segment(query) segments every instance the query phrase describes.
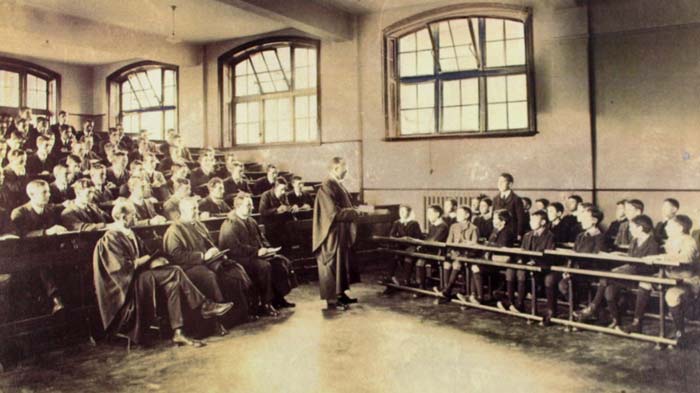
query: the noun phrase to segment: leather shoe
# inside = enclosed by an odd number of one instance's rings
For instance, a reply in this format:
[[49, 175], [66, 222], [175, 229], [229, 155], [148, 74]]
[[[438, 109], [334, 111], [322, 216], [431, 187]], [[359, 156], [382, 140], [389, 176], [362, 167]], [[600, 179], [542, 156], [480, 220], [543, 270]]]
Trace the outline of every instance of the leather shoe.
[[342, 293], [342, 294], [338, 296], [338, 302], [348, 305], [350, 304], [354, 304], [358, 302], [358, 299], [349, 297], [344, 293]]
[[266, 304], [262, 306], [261, 311], [261, 315], [263, 316], [276, 317], [280, 314], [279, 313], [271, 304]]
[[234, 304], [233, 302], [225, 303], [218, 303], [207, 301], [201, 306], [201, 314], [204, 319], [209, 319], [214, 317], [218, 317], [222, 316], [228, 312], [232, 308]]
[[339, 302], [327, 302], [327, 309], [330, 310], [334, 310], [345, 311], [349, 309], [349, 305]]
[[61, 298], [57, 296], [56, 296], [54, 297], [53, 298], [53, 305], [51, 313], [53, 315], [61, 311], [66, 307], [63, 303]]
[[186, 336], [182, 333], [181, 329], [176, 329], [172, 338], [172, 342], [178, 346], [192, 346], [198, 348], [205, 346], [205, 343], [199, 340], [192, 339]]

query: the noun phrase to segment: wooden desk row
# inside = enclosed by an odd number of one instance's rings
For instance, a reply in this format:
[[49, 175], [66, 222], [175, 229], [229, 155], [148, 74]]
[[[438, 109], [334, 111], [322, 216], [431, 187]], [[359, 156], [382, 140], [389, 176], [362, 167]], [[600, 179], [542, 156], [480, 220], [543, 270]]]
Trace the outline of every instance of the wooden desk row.
[[[604, 278], [654, 284], [657, 288], [659, 303], [659, 332], [656, 336], [633, 333], [629, 334], [615, 329], [574, 321], [573, 280], [569, 286], [568, 319], [552, 318], [551, 322], [574, 328], [602, 332], [636, 339], [675, 347], [678, 341], [665, 337], [665, 309], [664, 294], [668, 287], [679, 285], [680, 280], [664, 277], [664, 267], [678, 266], [677, 262], [661, 260], [649, 260], [608, 253], [593, 254], [579, 253], [565, 249], [547, 250], [543, 252], [536, 252], [513, 248], [502, 248], [476, 244], [456, 244], [426, 241], [412, 238], [396, 238], [381, 236], [374, 236], [374, 240], [381, 244], [398, 246], [421, 246], [419, 253], [384, 246], [381, 250], [391, 254], [438, 261], [440, 272], [440, 282], [443, 283], [442, 262], [454, 260], [460, 261], [467, 265], [464, 271], [465, 291], [469, 292], [469, 265], [490, 266], [505, 269], [513, 269], [527, 272], [530, 277], [532, 292], [530, 313], [518, 313], [507, 311], [488, 305], [463, 302], [457, 299], [451, 301], [465, 307], [472, 307], [541, 322], [543, 318], [536, 313], [536, 275], [551, 271], [569, 274], [571, 276], [583, 276], [597, 279]], [[588, 266], [597, 264], [638, 264], [657, 267], [659, 271], [656, 276], [617, 273]], [[506, 255], [517, 259], [528, 260], [535, 258], [540, 263], [532, 265], [522, 263], [494, 261], [474, 256], [486, 253], [497, 255]], [[384, 284], [395, 289], [417, 292], [436, 297], [442, 296], [433, 292], [391, 284]], [[567, 260], [586, 261], [586, 268], [565, 266]], [[449, 250], [470, 251], [470, 256], [451, 256]]]

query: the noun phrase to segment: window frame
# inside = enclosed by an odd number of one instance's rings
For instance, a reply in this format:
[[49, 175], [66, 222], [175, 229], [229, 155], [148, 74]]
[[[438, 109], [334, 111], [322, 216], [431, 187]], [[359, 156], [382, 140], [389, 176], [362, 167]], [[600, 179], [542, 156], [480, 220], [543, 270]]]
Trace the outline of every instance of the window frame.
[[[39, 115], [47, 118], [50, 122], [56, 116], [61, 104], [61, 75], [58, 73], [49, 69], [33, 63], [21, 60], [0, 56], [0, 69], [7, 71], [14, 72], [19, 74], [19, 107], [0, 106], [0, 113], [16, 112], [24, 107], [30, 108], [33, 116]], [[28, 74], [43, 80], [47, 82], [46, 95], [46, 109], [33, 108], [29, 106], [27, 101], [28, 91]], [[51, 83], [55, 83], [55, 91], [52, 91]]]
[[[537, 134], [537, 121], [534, 58], [532, 8], [501, 4], [468, 4], [444, 7], [420, 13], [396, 22], [383, 30], [382, 58], [383, 62], [383, 108], [385, 119], [385, 141], [467, 138], [482, 138], [532, 136]], [[493, 18], [523, 22], [525, 49], [525, 66], [503, 66], [464, 71], [451, 71], [442, 76], [437, 70], [438, 54], [433, 50], [435, 71], [431, 75], [399, 77], [399, 39], [407, 34], [426, 29], [433, 39], [433, 32], [428, 25], [463, 18]], [[517, 67], [521, 70], [517, 74], [526, 74], [528, 127], [519, 129], [488, 130], [486, 77], [491, 76], [501, 76], [512, 75]], [[464, 79], [470, 77], [478, 78], [480, 92], [479, 97], [479, 131], [441, 131], [442, 113], [442, 98], [440, 93], [443, 81]], [[401, 80], [409, 80], [413, 82], [433, 82], [435, 86], [435, 132], [426, 133], [402, 135], [400, 121], [401, 112], [400, 101]], [[484, 50], [480, 50], [480, 62], [485, 60]], [[479, 26], [480, 35], [484, 33], [483, 26]], [[482, 42], [483, 37], [477, 39]]]
[[[293, 36], [276, 36], [254, 40], [238, 46], [222, 54], [218, 59], [218, 66], [220, 110], [220, 138], [222, 147], [234, 147], [238, 149], [246, 149], [267, 148], [279, 146], [302, 145], [320, 145], [322, 140], [321, 119], [321, 51], [320, 40], [307, 37]], [[256, 95], [236, 97], [235, 82], [236, 76], [234, 71], [237, 64], [264, 50], [286, 46], [290, 47], [290, 67], [292, 74], [289, 80], [292, 86], [291, 90], [284, 92], [261, 93]], [[286, 98], [290, 98], [292, 134], [292, 141], [274, 142], [265, 142], [264, 105], [265, 100], [272, 98]], [[235, 107], [237, 102], [260, 102], [259, 108], [261, 121], [261, 143], [238, 144], [236, 140], [236, 120]], [[316, 94], [316, 138], [308, 141], [296, 141], [295, 97], [302, 96], [308, 96]], [[312, 49], [316, 50], [316, 86], [297, 91], [293, 87], [295, 82], [294, 71], [294, 49], [299, 47]], [[227, 101], [225, 84], [227, 83], [231, 98], [230, 106]]]
[[[108, 103], [108, 117], [109, 127], [114, 127], [118, 123], [123, 124], [124, 113], [136, 113], [161, 112], [163, 128], [161, 138], [153, 140], [160, 141], [164, 141], [167, 130], [165, 127], [165, 115], [166, 111], [175, 110], [175, 129], [179, 130], [180, 118], [179, 120], [180, 98], [179, 94], [180, 88], [180, 83], [179, 66], [171, 64], [154, 61], [140, 61], [120, 68], [108, 76], [106, 80]], [[175, 74], [175, 105], [167, 105], [155, 106], [142, 109], [136, 109], [125, 111], [122, 108], [122, 83], [128, 80], [128, 76], [134, 73], [151, 70], [152, 69], [161, 69], [161, 94], [164, 98], [166, 88], [165, 83], [165, 71], [173, 71]], [[113, 102], [113, 89], [116, 89], [116, 102]], [[130, 135], [137, 135], [139, 131], [126, 133]]]

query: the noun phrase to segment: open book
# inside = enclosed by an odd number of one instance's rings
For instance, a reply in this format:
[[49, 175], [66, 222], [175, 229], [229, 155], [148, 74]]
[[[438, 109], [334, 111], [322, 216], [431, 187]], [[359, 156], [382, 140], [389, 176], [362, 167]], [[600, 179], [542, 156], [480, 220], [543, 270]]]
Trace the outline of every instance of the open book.
[[276, 247], [274, 248], [268, 248], [266, 253], [260, 257], [266, 258], [264, 257], [269, 257], [274, 255], [281, 250], [282, 247]]
[[208, 263], [216, 260], [221, 258], [227, 254], [230, 250], [231, 249], [223, 249], [225, 250], [221, 250], [203, 262]]

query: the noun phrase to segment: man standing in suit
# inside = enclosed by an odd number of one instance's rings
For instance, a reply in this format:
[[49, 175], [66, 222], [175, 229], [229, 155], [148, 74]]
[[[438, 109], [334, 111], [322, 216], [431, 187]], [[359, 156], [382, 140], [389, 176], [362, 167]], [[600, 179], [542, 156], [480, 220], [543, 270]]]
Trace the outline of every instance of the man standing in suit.
[[499, 176], [497, 185], [499, 192], [493, 199], [493, 210], [495, 211], [503, 209], [507, 210], [513, 219], [513, 228], [519, 240], [520, 240], [525, 232], [526, 224], [526, 217], [524, 213], [524, 208], [520, 197], [513, 192], [512, 187], [514, 180], [513, 176], [509, 173], [503, 173]]
[[356, 236], [356, 226], [354, 222], [358, 216], [357, 210], [353, 207], [351, 196], [342, 183], [348, 174], [347, 163], [343, 158], [334, 157], [329, 164], [329, 175], [323, 182], [318, 192], [314, 205], [312, 239], [312, 250], [316, 255], [319, 274], [320, 294], [322, 299], [326, 301], [329, 309], [347, 310], [350, 305], [358, 300], [350, 298], [344, 292], [350, 288], [350, 284], [359, 280], [359, 274], [356, 267], [350, 259], [351, 252]]

